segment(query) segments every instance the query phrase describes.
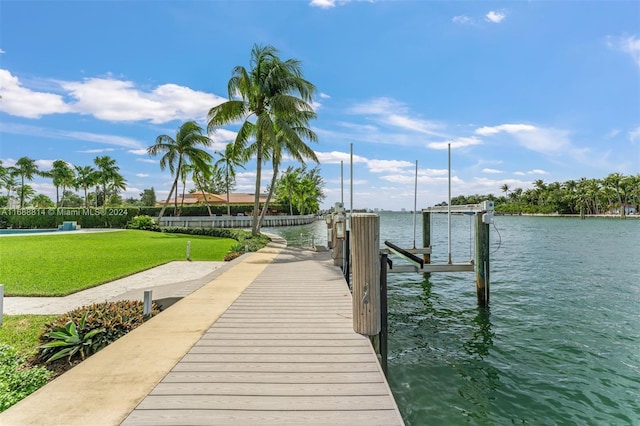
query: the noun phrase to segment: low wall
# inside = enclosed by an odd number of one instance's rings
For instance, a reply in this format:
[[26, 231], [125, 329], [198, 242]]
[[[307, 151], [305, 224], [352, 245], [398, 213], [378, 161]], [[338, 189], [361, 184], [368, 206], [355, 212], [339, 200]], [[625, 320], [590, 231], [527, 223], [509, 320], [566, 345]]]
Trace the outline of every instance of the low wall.
[[[250, 216], [185, 216], [183, 217], [161, 217], [159, 224], [161, 226], [181, 227], [190, 228], [252, 228], [253, 218]], [[291, 226], [308, 224], [317, 220], [317, 216], [313, 214], [311, 215], [297, 215], [291, 216], [287, 215], [269, 216], [265, 216], [261, 227], [268, 227]]]

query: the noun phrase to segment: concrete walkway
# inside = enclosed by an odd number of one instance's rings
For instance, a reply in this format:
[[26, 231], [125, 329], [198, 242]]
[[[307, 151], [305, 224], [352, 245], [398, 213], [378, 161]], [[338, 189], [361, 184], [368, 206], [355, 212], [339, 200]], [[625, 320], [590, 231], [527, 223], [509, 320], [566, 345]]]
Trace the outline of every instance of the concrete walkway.
[[107, 301], [124, 300], [143, 300], [145, 290], [152, 290], [153, 299], [180, 298], [190, 294], [210, 281], [222, 272], [218, 270], [225, 266], [228, 262], [190, 261], [174, 261], [127, 277], [63, 297], [4, 297], [4, 313], [9, 315], [28, 314], [62, 314], [78, 307]]

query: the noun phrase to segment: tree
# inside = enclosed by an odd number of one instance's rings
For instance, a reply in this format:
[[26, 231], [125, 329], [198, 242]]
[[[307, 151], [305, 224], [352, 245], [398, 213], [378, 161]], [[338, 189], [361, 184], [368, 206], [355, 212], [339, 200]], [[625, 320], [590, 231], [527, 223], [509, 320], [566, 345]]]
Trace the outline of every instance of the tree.
[[218, 172], [223, 176], [225, 187], [227, 206], [227, 215], [230, 216], [230, 201], [229, 194], [232, 186], [235, 181], [236, 173], [236, 168], [240, 167], [244, 168], [241, 155], [237, 148], [237, 146], [232, 143], [228, 143], [225, 148], [224, 152], [216, 151], [219, 158], [214, 164], [214, 173]]
[[266, 146], [266, 151], [271, 158], [273, 169], [272, 179], [264, 206], [261, 213], [258, 225], [259, 231], [265, 215], [268, 210], [269, 203], [273, 193], [278, 175], [279, 167], [283, 154], [288, 154], [294, 159], [305, 165], [305, 159], [310, 159], [318, 164], [319, 162], [315, 152], [304, 142], [304, 138], [317, 143], [317, 137], [315, 133], [307, 127], [309, 120], [316, 117], [315, 112], [302, 110], [303, 111], [294, 111], [290, 114], [286, 116], [276, 116], [274, 122], [275, 131], [274, 138], [269, 140]]
[[81, 187], [84, 191], [84, 195], [85, 207], [88, 207], [88, 188], [94, 185], [98, 182], [98, 174], [94, 168], [90, 166], [79, 166], [75, 166], [76, 173], [76, 177], [74, 187], [77, 191]]
[[28, 201], [29, 199], [35, 195], [35, 190], [29, 185], [21, 185], [18, 189], [18, 190], [21, 195], [21, 199], [23, 203], [21, 208], [25, 207], [24, 206], [24, 203]]
[[242, 66], [235, 67], [228, 85], [229, 100], [210, 109], [208, 116], [208, 129], [211, 134], [217, 127], [243, 121], [234, 143], [247, 159], [256, 156], [256, 178], [254, 202], [252, 235], [257, 235], [259, 231], [259, 222], [261, 174], [265, 151], [265, 140], [274, 140], [276, 129], [274, 122], [275, 117], [287, 117], [298, 111], [313, 111], [309, 103], [316, 87], [302, 78], [301, 65], [299, 61], [292, 59], [282, 61], [277, 55], [278, 51], [272, 46], [263, 46], [254, 45], [251, 54], [249, 71]]
[[59, 191], [61, 186], [63, 195], [66, 188], [74, 185], [75, 173], [68, 163], [63, 160], [55, 160], [52, 165], [52, 168], [46, 175], [51, 178], [56, 189], [56, 206], [61, 206], [64, 204], [60, 202]]
[[116, 160], [108, 156], [99, 156], [94, 159], [94, 162], [97, 168], [97, 174], [96, 185], [102, 185], [102, 205], [106, 206], [108, 197], [107, 186], [112, 183], [117, 179], [125, 180], [118, 172], [120, 168], [116, 164]]
[[[31, 181], [36, 176], [41, 174], [37, 165], [33, 159], [26, 157], [22, 157], [18, 159], [15, 165], [15, 172], [20, 178], [20, 185], [18, 189], [20, 196], [20, 203], [19, 205], [21, 209], [24, 207], [24, 203], [26, 198], [28, 198], [24, 190], [29, 190], [34, 191], [31, 187], [25, 184], [25, 180]], [[29, 194], [33, 196], [33, 193]]]
[[53, 201], [47, 196], [43, 194], [37, 194], [31, 201], [31, 205], [32, 205], [37, 208], [47, 208], [54, 207], [55, 205]]
[[192, 164], [199, 169], [204, 170], [212, 160], [212, 156], [206, 151], [199, 146], [208, 147], [211, 145], [210, 139], [206, 136], [202, 134], [202, 128], [193, 121], [185, 122], [178, 130], [175, 139], [167, 135], [161, 135], [156, 138], [155, 144], [149, 147], [146, 151], [152, 156], [156, 156], [160, 154], [164, 154], [160, 160], [160, 166], [161, 170], [165, 170], [167, 166], [175, 177], [172, 187], [158, 217], [162, 217], [170, 199], [175, 189], [175, 207], [174, 214], [178, 213], [177, 200], [177, 188], [178, 180], [181, 175], [181, 169], [186, 162]]
[[122, 199], [119, 194], [121, 190], [122, 191], [126, 190], [126, 181], [122, 175], [116, 173], [111, 181], [107, 187], [107, 196], [110, 205], [122, 205]]
[[324, 183], [317, 167], [309, 170], [304, 167], [294, 169], [289, 167], [276, 184], [275, 194], [279, 202], [283, 204], [289, 204], [290, 208], [290, 214], [293, 214], [293, 204], [300, 214], [317, 211], [321, 202], [325, 197], [322, 190]]
[[141, 205], [146, 206], [155, 206], [156, 202], [156, 196], [155, 191], [153, 187], [149, 188], [151, 189], [144, 189], [142, 193], [139, 194], [140, 196]]
[[293, 200], [298, 189], [299, 173], [299, 169], [295, 169], [290, 165], [276, 184], [276, 197], [280, 203], [289, 205], [289, 214], [293, 216]]
[[505, 193], [505, 196], [507, 196], [509, 195], [510, 187], [509, 185], [505, 183], [500, 187], [501, 191]]
[[84, 199], [73, 192], [68, 190], [63, 192], [63, 195], [61, 199], [61, 205], [62, 205], [69, 207], [81, 207], [84, 203]]
[[17, 189], [18, 185], [16, 178], [18, 173], [16, 168], [11, 166], [7, 167], [6, 168], [2, 166], [2, 162], [0, 159], [0, 189], [2, 188], [7, 189], [7, 203], [9, 203], [11, 196], [11, 192]]

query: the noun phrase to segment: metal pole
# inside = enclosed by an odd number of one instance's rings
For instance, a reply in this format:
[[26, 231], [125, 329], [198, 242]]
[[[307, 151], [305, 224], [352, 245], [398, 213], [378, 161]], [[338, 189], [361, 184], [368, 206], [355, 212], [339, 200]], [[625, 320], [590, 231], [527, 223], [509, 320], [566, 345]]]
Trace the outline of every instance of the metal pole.
[[451, 145], [452, 144], [448, 143], [448, 264], [452, 264], [451, 251]]
[[351, 143], [350, 146], [350, 216], [354, 215], [353, 214], [353, 143]]
[[144, 291], [143, 312], [143, 316], [147, 316], [151, 314], [152, 300], [152, 290], [146, 290]]
[[344, 207], [344, 195], [343, 176], [343, 161], [341, 161], [340, 164], [341, 165], [340, 170], [340, 176], [341, 194], [341, 202]]
[[417, 189], [418, 167], [418, 160], [416, 160], [415, 177], [414, 191], [414, 195], [413, 228], [413, 247], [415, 250], [416, 246], [416, 226], [417, 204]]

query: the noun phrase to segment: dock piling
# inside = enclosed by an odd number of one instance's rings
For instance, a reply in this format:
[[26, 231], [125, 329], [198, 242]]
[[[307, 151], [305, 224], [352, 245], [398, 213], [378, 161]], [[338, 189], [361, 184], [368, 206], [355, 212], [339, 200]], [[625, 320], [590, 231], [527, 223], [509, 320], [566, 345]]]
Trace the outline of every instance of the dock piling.
[[[422, 247], [426, 248], [431, 246], [430, 236], [431, 237], [430, 227], [431, 223], [431, 213], [427, 211], [422, 211]], [[427, 264], [431, 263], [431, 253], [424, 253], [423, 256], [424, 263]]]
[[490, 279], [489, 274], [490, 269], [489, 264], [489, 223], [485, 223], [484, 219], [486, 212], [476, 212], [475, 241], [475, 262], [476, 284], [478, 304], [483, 307], [488, 306], [489, 302]]
[[371, 336], [379, 334], [381, 329], [380, 318], [380, 277], [379, 254], [379, 215], [370, 213], [354, 213], [351, 219], [352, 245], [352, 251], [353, 263], [352, 268], [353, 304], [353, 330], [360, 334]]

